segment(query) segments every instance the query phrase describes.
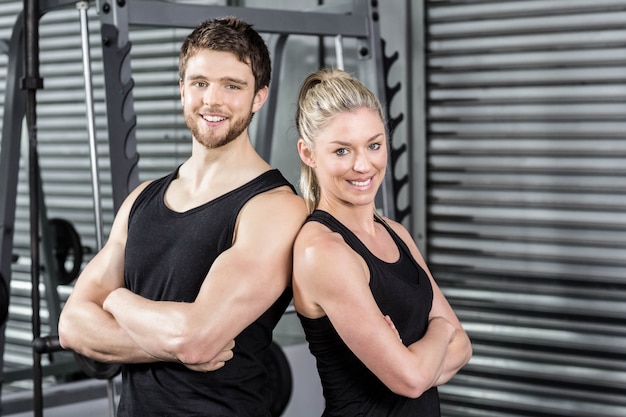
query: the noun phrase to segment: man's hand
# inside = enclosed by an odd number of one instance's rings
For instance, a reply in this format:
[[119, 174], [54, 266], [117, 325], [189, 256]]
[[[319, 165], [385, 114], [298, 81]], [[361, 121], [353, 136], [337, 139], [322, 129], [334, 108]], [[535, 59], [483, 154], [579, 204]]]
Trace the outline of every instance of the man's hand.
[[224, 348], [221, 352], [208, 362], [199, 364], [184, 364], [187, 368], [194, 371], [203, 372], [208, 372], [217, 370], [221, 368], [225, 365], [225, 362], [233, 358], [233, 349], [235, 345], [235, 341], [231, 340]]

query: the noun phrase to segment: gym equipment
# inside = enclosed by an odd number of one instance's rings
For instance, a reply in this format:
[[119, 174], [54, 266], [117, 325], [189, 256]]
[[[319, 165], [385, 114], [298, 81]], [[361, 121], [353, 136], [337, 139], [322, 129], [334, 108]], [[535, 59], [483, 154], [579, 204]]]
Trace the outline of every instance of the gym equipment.
[[[30, 203], [31, 257], [33, 327], [33, 355], [34, 409], [35, 417], [41, 416], [43, 412], [41, 354], [61, 350], [58, 339], [40, 337], [41, 326], [39, 314], [40, 303], [39, 286], [40, 263], [39, 258], [39, 234], [40, 204], [43, 200], [40, 196], [41, 187], [38, 161], [36, 131], [36, 90], [43, 87], [43, 81], [39, 79], [38, 66], [38, 20], [40, 16], [37, 0], [25, 0], [25, 14], [26, 40], [25, 44], [26, 66], [26, 76], [23, 84], [28, 91], [27, 109], [27, 125], [29, 129], [29, 181]], [[80, 1], [76, 5], [80, 19], [88, 125], [89, 132], [97, 242], [99, 250], [102, 246], [102, 227], [95, 133], [87, 20], [86, 12], [89, 3]], [[81, 265], [77, 258], [82, 261], [82, 250], [78, 235], [68, 222], [57, 219], [51, 222], [55, 232], [56, 244], [57, 267], [63, 282], [69, 282], [78, 276]], [[77, 362], [87, 375], [97, 378], [104, 378], [108, 380], [107, 386], [110, 416], [115, 417], [115, 392], [112, 378], [121, 371], [121, 366], [101, 363], [74, 353]], [[70, 250], [69, 245], [66, 252], [59, 244], [61, 236], [69, 236], [75, 258], [74, 266], [71, 272], [65, 274], [65, 259]]]
[[[291, 35], [325, 36], [357, 39], [360, 66], [368, 70], [373, 80], [366, 80], [381, 102], [386, 103], [382, 45], [379, 29], [378, 1], [350, 0], [338, 4], [321, 6], [307, 11], [295, 11], [223, 6], [207, 6], [191, 4], [141, 0], [109, 2], [99, 0], [98, 6], [101, 22], [105, 84], [107, 91], [107, 111], [114, 207], [117, 210], [128, 193], [138, 185], [137, 161], [135, 130], [135, 116], [132, 112], [133, 106], [131, 67], [129, 56], [131, 45], [128, 39], [129, 25], [191, 29], [206, 19], [228, 15], [235, 15], [254, 25], [256, 31], [273, 36], [269, 46], [273, 61], [272, 78], [276, 81], [281, 73], [285, 39]], [[257, 120], [258, 139], [255, 145], [261, 155], [268, 160], [271, 152], [276, 105], [280, 84], [274, 83], [270, 89], [268, 101], [261, 112], [255, 116]], [[391, 176], [387, 176], [382, 186], [378, 204], [388, 217], [395, 218], [395, 211]]]
[[[96, 379], [110, 379], [116, 376], [121, 370], [121, 365], [119, 364], [104, 363], [93, 360], [77, 353], [73, 352], [74, 357], [82, 372], [88, 377]], [[59, 339], [57, 335], [51, 335], [34, 339], [33, 344], [33, 349], [40, 354], [47, 354], [62, 351], [63, 349], [59, 343]]]
[[[49, 219], [49, 225], [54, 243], [53, 248], [53, 252], [58, 269], [57, 278], [57, 284], [62, 285], [68, 285], [74, 281], [79, 275], [83, 259], [83, 249], [80, 237], [73, 225], [69, 221], [59, 218]], [[71, 268], [67, 268], [69, 263], [71, 263]]]
[[[112, 364], [100, 362], [91, 359], [80, 354], [74, 353], [76, 361], [83, 372], [89, 377], [97, 379], [105, 379], [109, 381], [121, 372], [121, 365], [117, 364]], [[111, 412], [115, 413], [115, 408], [109, 408]]]
[[[30, 203], [29, 207], [31, 244], [31, 269], [32, 287], [31, 291], [32, 307], [32, 324], [33, 340], [37, 340], [40, 335], [41, 325], [39, 311], [40, 302], [39, 285], [40, 280], [39, 221], [39, 201], [40, 184], [37, 145], [36, 106], [36, 91], [43, 87], [43, 81], [39, 76], [39, 34], [38, 30], [39, 6], [37, 0], [24, 0], [25, 52], [25, 75], [22, 79], [22, 89], [27, 91], [26, 115], [29, 143], [28, 153], [29, 171], [29, 193]], [[33, 348], [33, 371], [34, 413], [35, 417], [43, 416], [41, 354]]]
[[280, 417], [287, 406], [291, 397], [293, 380], [288, 360], [282, 349], [276, 342], [272, 341], [267, 352], [263, 362], [267, 370], [269, 378], [268, 384], [272, 395], [272, 399], [270, 407], [270, 411], [273, 417]]
[[[86, 100], [86, 105], [90, 150], [90, 159], [95, 222], [96, 226], [96, 233], [97, 251], [103, 247], [103, 235], [102, 212], [100, 194], [100, 183], [99, 178], [97, 144], [95, 134], [95, 122], [91, 68], [91, 62], [87, 13], [89, 2], [81, 1], [76, 4], [80, 19], [82, 52]], [[81, 368], [89, 370], [88, 375], [101, 379], [107, 379], [107, 395], [109, 403], [109, 417], [115, 417], [116, 410], [114, 377], [121, 372], [121, 365], [102, 363], [75, 353], [75, 358]]]
[[0, 272], [0, 326], [4, 325], [8, 317], [9, 296], [9, 292], [6, 286], [6, 282]]

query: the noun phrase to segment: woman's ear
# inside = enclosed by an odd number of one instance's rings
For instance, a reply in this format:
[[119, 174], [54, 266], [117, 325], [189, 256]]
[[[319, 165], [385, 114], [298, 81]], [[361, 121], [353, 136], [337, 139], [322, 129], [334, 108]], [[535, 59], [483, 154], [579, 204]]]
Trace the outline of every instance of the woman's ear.
[[297, 147], [299, 156], [303, 163], [312, 168], [315, 168], [315, 162], [313, 158], [313, 154], [312, 150], [302, 138], [300, 138], [297, 143]]

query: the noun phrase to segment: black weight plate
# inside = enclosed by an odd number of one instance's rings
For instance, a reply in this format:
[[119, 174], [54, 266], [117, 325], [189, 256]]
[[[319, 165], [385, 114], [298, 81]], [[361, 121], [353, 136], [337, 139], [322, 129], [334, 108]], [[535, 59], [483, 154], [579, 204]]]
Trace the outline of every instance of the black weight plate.
[[272, 341], [266, 354], [264, 360], [264, 364], [268, 373], [270, 391], [272, 395], [272, 400], [270, 406], [270, 412], [273, 417], [280, 417], [287, 406], [291, 397], [293, 381], [289, 362], [282, 349], [278, 344]]
[[109, 379], [114, 377], [121, 372], [121, 364], [99, 362], [74, 352], [74, 357], [82, 371], [89, 377], [97, 379]]
[[68, 285], [78, 277], [81, 269], [83, 257], [83, 250], [80, 237], [73, 225], [65, 219], [56, 218], [49, 220], [49, 224], [52, 230], [54, 241], [54, 255], [56, 259], [58, 268], [57, 283], [61, 285]]

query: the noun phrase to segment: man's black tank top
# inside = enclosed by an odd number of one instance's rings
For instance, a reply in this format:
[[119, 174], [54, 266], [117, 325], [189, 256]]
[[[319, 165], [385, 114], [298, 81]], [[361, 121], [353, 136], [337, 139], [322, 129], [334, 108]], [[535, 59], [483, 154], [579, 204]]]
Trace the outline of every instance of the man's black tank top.
[[[125, 284], [131, 291], [151, 300], [193, 302], [214, 260], [231, 246], [237, 217], [242, 207], [253, 197], [268, 190], [287, 185], [296, 192], [278, 170], [267, 171], [251, 181], [211, 201], [182, 213], [171, 210], [164, 204], [164, 194], [169, 185], [177, 176], [177, 171], [151, 183], [139, 195], [130, 212], [125, 257]], [[234, 357], [222, 368], [216, 371], [204, 373], [192, 371], [177, 363], [132, 364], [123, 367], [123, 383], [118, 417], [158, 416], [269, 417], [270, 394], [267, 390], [267, 374], [262, 362], [265, 350], [272, 341], [272, 331], [291, 300], [291, 289], [287, 289], [276, 303], [237, 337]], [[254, 280], [254, 276], [233, 278]]]
[[[327, 316], [313, 319], [298, 315], [303, 326], [311, 353], [315, 356], [326, 403], [324, 417], [356, 416], [439, 417], [440, 413], [437, 389], [433, 387], [416, 400], [394, 394], [355, 356], [341, 339]], [[340, 234], [348, 245], [364, 259], [369, 269], [371, 292], [382, 313], [390, 316], [405, 344], [409, 345], [421, 339], [426, 332], [433, 296], [431, 284], [427, 275], [414, 259], [406, 245], [388, 225], [376, 218], [385, 227], [399, 249], [400, 255], [398, 261], [389, 264], [373, 255], [354, 233], [327, 212], [315, 210], [306, 221], [315, 221]], [[366, 323], [354, 323], [355, 326], [362, 326]]]

